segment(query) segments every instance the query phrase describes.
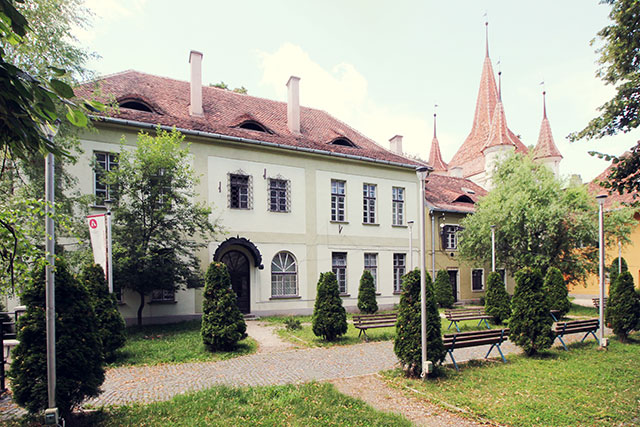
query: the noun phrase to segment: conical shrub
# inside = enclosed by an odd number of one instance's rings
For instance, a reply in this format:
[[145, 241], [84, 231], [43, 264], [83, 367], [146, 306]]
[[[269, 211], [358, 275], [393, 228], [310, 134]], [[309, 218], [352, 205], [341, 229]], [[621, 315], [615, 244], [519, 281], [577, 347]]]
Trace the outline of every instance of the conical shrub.
[[610, 293], [606, 308], [606, 321], [611, 327], [618, 338], [624, 343], [627, 339], [629, 332], [637, 327], [640, 323], [640, 301], [638, 295], [635, 291], [632, 274], [627, 271], [617, 276], [615, 284], [612, 288], [613, 292]]
[[436, 301], [439, 306], [443, 308], [452, 308], [455, 301], [448, 272], [442, 269], [437, 272], [436, 278], [434, 286], [435, 290]]
[[346, 312], [342, 304], [342, 300], [339, 294], [338, 284], [334, 272], [321, 273], [317, 286], [317, 293], [312, 320], [312, 329], [315, 335], [322, 338], [327, 341], [333, 341], [347, 332], [347, 323]]
[[543, 290], [547, 297], [550, 310], [559, 310], [559, 317], [564, 317], [569, 311], [571, 307], [571, 303], [568, 298], [568, 289], [565, 283], [564, 278], [560, 270], [555, 267], [549, 267], [544, 279]]
[[607, 272], [609, 276], [609, 285], [610, 283], [609, 294], [612, 294], [612, 289], [614, 285], [619, 274], [619, 269], [623, 273], [628, 271], [628, 266], [626, 261], [623, 257], [619, 259], [620, 258], [616, 257], [607, 268]]
[[203, 311], [201, 329], [201, 334], [204, 344], [210, 351], [231, 350], [235, 348], [238, 342], [246, 337], [246, 324], [244, 318], [237, 305], [237, 298], [231, 287], [231, 280], [225, 264], [213, 261], [210, 265], [206, 274], [203, 303]]
[[487, 282], [488, 282], [485, 300], [485, 311], [487, 315], [492, 316], [492, 320], [495, 324], [499, 325], [508, 320], [511, 315], [511, 305], [510, 298], [505, 288], [504, 282], [500, 274], [496, 272], [491, 272], [488, 276]]
[[372, 314], [378, 312], [378, 307], [376, 299], [374, 279], [372, 275], [369, 271], [365, 270], [362, 275], [360, 281], [357, 306], [361, 313]]

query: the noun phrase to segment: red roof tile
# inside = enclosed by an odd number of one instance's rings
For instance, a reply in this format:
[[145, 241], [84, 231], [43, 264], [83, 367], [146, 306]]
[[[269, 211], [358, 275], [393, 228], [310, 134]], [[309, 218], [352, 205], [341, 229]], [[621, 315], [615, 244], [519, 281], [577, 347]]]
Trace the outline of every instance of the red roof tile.
[[522, 145], [519, 139], [507, 128], [506, 117], [502, 101], [499, 100], [494, 111], [492, 123], [489, 136], [482, 150], [483, 154], [485, 149], [492, 147], [503, 146], [512, 146], [517, 149], [519, 144]]
[[428, 163], [433, 168], [433, 172], [447, 172], [448, 168], [442, 157], [436, 132], [436, 114], [434, 114], [434, 134], [431, 146], [429, 158]]
[[546, 112], [546, 101], [544, 95], [547, 93], [543, 92], [543, 119], [541, 125], [538, 141], [534, 149], [534, 159], [553, 157], [563, 157], [557, 147], [554, 141], [549, 121]]
[[[481, 197], [483, 197], [488, 193], [484, 189], [471, 181], [466, 179], [440, 175], [430, 175], [427, 179], [425, 190], [425, 198], [428, 205], [438, 210], [454, 211], [464, 213], [471, 213], [475, 211], [475, 205]], [[473, 203], [461, 201], [459, 199], [466, 199], [467, 197], [473, 201]]]
[[[587, 187], [589, 192], [594, 195], [599, 195], [604, 194], [608, 195], [604, 202], [605, 209], [609, 209], [615, 205], [630, 204], [636, 201], [640, 200], [640, 194], [636, 193], [630, 193], [620, 194], [616, 192], [609, 194], [609, 189], [601, 186], [600, 183], [607, 181], [607, 177], [614, 165], [612, 162], [604, 171], [590, 182]], [[635, 199], [633, 194], [637, 195]], [[622, 156], [629, 154], [628, 152]]]
[[[101, 95], [97, 98], [104, 103], [110, 101], [113, 97], [118, 100], [125, 98], [142, 100], [155, 109], [154, 113], [122, 108], [111, 116], [117, 118], [223, 135], [265, 141], [295, 148], [299, 147], [324, 151], [328, 153], [339, 153], [363, 157], [368, 159], [393, 162], [409, 165], [421, 165], [422, 163], [391, 152], [344, 123], [323, 111], [311, 108], [301, 107], [301, 134], [297, 135], [290, 132], [287, 126], [287, 103], [251, 96], [213, 87], [203, 86], [203, 117], [189, 115], [190, 93], [190, 83], [129, 70], [124, 72], [100, 78], [93, 82], [83, 84], [76, 89], [76, 95], [89, 98], [97, 86]], [[273, 133], [266, 133], [236, 127], [246, 120], [255, 120]], [[347, 138], [357, 146], [351, 147], [329, 144], [338, 137]]]

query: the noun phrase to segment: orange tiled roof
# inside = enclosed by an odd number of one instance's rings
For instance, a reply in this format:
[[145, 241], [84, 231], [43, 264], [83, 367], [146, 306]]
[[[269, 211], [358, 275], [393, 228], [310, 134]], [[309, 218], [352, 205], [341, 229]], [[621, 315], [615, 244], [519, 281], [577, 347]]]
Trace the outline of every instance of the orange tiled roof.
[[507, 126], [505, 113], [502, 101], [500, 99], [494, 110], [492, 124], [490, 130], [489, 136], [482, 150], [483, 154], [485, 149], [497, 146], [511, 146], [518, 147], [518, 143], [522, 144], [517, 137], [510, 132]]
[[[594, 195], [599, 195], [604, 194], [608, 195], [604, 204], [606, 210], [616, 205], [625, 204], [629, 204], [640, 199], [640, 193], [634, 200], [634, 193], [630, 193], [620, 194], [616, 192], [609, 194], [609, 189], [601, 186], [600, 183], [606, 181], [609, 174], [614, 165], [612, 162], [604, 171], [590, 182], [587, 187], [589, 192]], [[629, 154], [627, 151], [623, 156]]]
[[[313, 149], [329, 153], [339, 153], [362, 157], [366, 159], [385, 161], [415, 166], [422, 163], [391, 152], [344, 123], [323, 111], [311, 108], [301, 107], [301, 135], [294, 135], [287, 127], [287, 103], [232, 92], [214, 87], [203, 86], [202, 91], [204, 115], [200, 117], [189, 115], [190, 93], [190, 83], [130, 70], [101, 78], [93, 82], [82, 84], [76, 90], [77, 96], [90, 97], [97, 86], [100, 92], [99, 101], [110, 102], [110, 96], [118, 100], [127, 99], [144, 101], [156, 111], [151, 113], [122, 107], [112, 117], [191, 130], [274, 143], [293, 148]], [[236, 127], [247, 119], [259, 122], [272, 133], [268, 133]], [[329, 144], [337, 138], [348, 138], [356, 147]]]
[[553, 157], [563, 157], [557, 147], [554, 141], [549, 121], [546, 112], [546, 102], [543, 97], [543, 118], [540, 130], [538, 141], [534, 149], [534, 159]]
[[429, 158], [428, 163], [432, 167], [434, 172], [447, 172], [448, 168], [442, 157], [436, 132], [436, 114], [434, 114], [434, 134], [431, 146]]
[[[454, 211], [464, 213], [471, 213], [475, 211], [475, 205], [481, 197], [483, 197], [488, 193], [484, 189], [471, 181], [466, 179], [440, 175], [430, 175], [427, 179], [425, 190], [425, 198], [428, 205], [438, 210]], [[465, 202], [460, 199], [464, 200], [468, 197], [474, 203]]]

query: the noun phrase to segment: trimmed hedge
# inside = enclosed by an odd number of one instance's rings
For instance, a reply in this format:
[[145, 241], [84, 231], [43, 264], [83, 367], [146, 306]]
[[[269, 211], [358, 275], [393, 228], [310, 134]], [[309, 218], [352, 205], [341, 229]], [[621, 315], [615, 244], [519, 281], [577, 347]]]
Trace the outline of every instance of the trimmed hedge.
[[508, 320], [511, 315], [511, 305], [510, 298], [505, 288], [504, 282], [500, 274], [496, 272], [491, 272], [488, 276], [487, 283], [488, 281], [485, 303], [485, 312], [494, 319], [492, 319], [495, 324], [499, 325]]
[[443, 308], [452, 308], [455, 301], [451, 284], [448, 272], [442, 269], [437, 272], [435, 283], [434, 285], [435, 289], [435, 295], [436, 301], [439, 306]]
[[560, 310], [559, 317], [564, 317], [569, 311], [571, 307], [571, 303], [568, 297], [568, 289], [564, 280], [564, 278], [560, 270], [555, 267], [549, 267], [544, 279], [543, 289], [547, 297], [550, 310]]
[[332, 272], [321, 273], [317, 286], [317, 293], [312, 320], [312, 329], [315, 335], [322, 338], [327, 341], [333, 341], [347, 332], [347, 321], [346, 312], [342, 304], [342, 300], [339, 294], [339, 290], [336, 275]]
[[611, 287], [609, 298], [606, 307], [606, 322], [611, 325], [613, 331], [622, 342], [626, 342], [629, 332], [640, 326], [640, 299], [637, 292], [635, 292], [632, 274], [627, 271], [617, 276], [614, 286]]
[[360, 281], [357, 306], [362, 313], [369, 314], [373, 314], [378, 311], [378, 307], [376, 299], [374, 279], [372, 275], [369, 271], [365, 270], [362, 275]]

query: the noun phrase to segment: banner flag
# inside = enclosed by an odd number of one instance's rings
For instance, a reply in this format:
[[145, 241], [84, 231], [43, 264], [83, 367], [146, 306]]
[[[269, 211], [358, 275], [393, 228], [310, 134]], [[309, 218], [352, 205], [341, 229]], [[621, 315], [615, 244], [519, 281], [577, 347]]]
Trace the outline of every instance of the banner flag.
[[105, 272], [105, 278], [108, 278], [108, 260], [107, 237], [106, 214], [98, 214], [96, 215], [91, 215], [87, 216], [90, 233], [91, 242], [94, 258], [94, 262], [102, 267]]

